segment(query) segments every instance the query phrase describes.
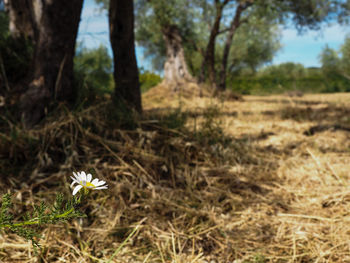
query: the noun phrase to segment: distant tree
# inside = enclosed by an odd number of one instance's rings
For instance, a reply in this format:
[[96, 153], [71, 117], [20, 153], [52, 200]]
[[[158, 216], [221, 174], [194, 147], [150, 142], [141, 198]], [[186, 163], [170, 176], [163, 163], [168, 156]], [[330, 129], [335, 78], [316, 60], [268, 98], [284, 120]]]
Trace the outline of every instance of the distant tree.
[[[306, 89], [304, 86], [299, 86], [298, 83], [301, 80], [307, 75], [307, 71], [303, 65], [299, 63], [288, 62], [282, 63], [278, 65], [274, 65], [266, 68], [264, 71], [263, 77], [268, 79], [272, 79], [274, 83], [278, 83], [278, 88], [280, 91], [293, 89], [294, 90]], [[309, 87], [306, 88], [309, 89]]]
[[340, 65], [339, 65], [341, 73], [346, 79], [350, 80], [350, 36], [348, 35], [345, 39], [345, 40], [341, 47], [340, 48], [340, 52], [341, 56], [340, 61]]
[[110, 38], [113, 53], [115, 88], [115, 95], [116, 103], [124, 103], [130, 106], [138, 112], [142, 112], [140, 87], [138, 70], [135, 52], [134, 29], [134, 9], [133, 0], [111, 0], [109, 4], [109, 16]]
[[347, 36], [344, 41], [339, 50], [339, 52], [331, 48], [327, 45], [324, 47], [319, 56], [320, 61], [322, 65], [322, 70], [323, 74], [330, 78], [338, 78], [341, 76], [346, 79], [350, 81], [350, 36]]
[[350, 20], [350, 2], [349, 0], [345, 0], [343, 1], [338, 1], [340, 2], [340, 6], [338, 14], [338, 20], [340, 24], [349, 24]]
[[349, 64], [348, 60], [349, 53], [348, 46], [350, 41], [349, 38], [346, 38], [345, 43], [341, 47], [339, 52], [327, 46], [323, 49], [319, 57], [322, 65], [322, 71], [326, 86], [325, 87], [324, 92], [329, 92], [350, 91], [349, 84], [350, 79]]
[[[143, 0], [137, 1], [136, 16], [136, 38], [139, 44], [145, 48], [146, 52], [146, 56], [152, 59], [154, 67], [161, 70], [160, 65], [164, 65], [167, 51], [159, 20], [155, 14], [155, 10], [158, 10], [159, 16], [168, 23], [176, 24], [181, 38], [188, 70], [203, 80], [207, 67], [209, 70], [208, 77], [216, 82], [217, 70], [222, 65], [217, 63], [220, 59], [216, 54], [223, 54], [224, 46], [224, 41], [222, 37], [218, 42], [217, 37], [222, 36], [228, 31], [228, 28], [217, 32], [209, 31], [213, 20], [220, 22], [223, 15], [226, 20], [231, 17], [229, 12], [216, 15], [215, 10], [209, 1], [197, 0], [191, 2], [182, 0], [162, 2], [163, 8], [159, 7], [161, 2], [157, 1], [158, 9]], [[254, 63], [252, 58], [248, 63], [252, 66], [261, 64], [260, 58], [268, 62], [272, 53], [276, 52], [278, 48], [274, 41], [278, 38], [276, 33], [276, 27], [271, 26], [271, 30], [264, 28], [265, 32], [272, 33], [268, 36], [256, 32], [261, 31], [260, 21], [253, 26], [259, 30], [241, 31], [239, 34], [245, 42], [240, 42], [240, 46], [236, 45], [232, 43], [233, 48], [229, 55], [228, 64], [230, 69], [233, 62], [237, 62], [230, 58], [234, 52], [235, 56], [239, 54], [235, 50], [242, 50], [242, 47], [247, 47], [249, 42], [250, 51], [254, 51], [262, 50], [265, 54], [269, 54], [269, 59], [265, 58], [261, 55], [257, 56]], [[222, 10], [226, 2], [220, 5], [219, 1], [215, 8]], [[262, 37], [267, 37], [265, 41], [257, 38], [258, 35]], [[255, 39], [249, 40], [248, 35], [252, 36], [255, 35]], [[258, 43], [264, 43], [264, 47], [257, 47]], [[247, 51], [242, 55], [247, 57]], [[251, 43], [255, 41], [255, 48]], [[269, 52], [265, 52], [267, 48], [269, 48]], [[243, 57], [238, 61], [244, 61]], [[269, 23], [263, 22], [265, 26]], [[219, 28], [220, 23], [216, 24]]]
[[[254, 31], [257, 25], [256, 21], [264, 21], [265, 29], [260, 28], [261, 31], [269, 32], [268, 27], [276, 28], [276, 24], [292, 20], [297, 28], [301, 31], [306, 28], [319, 29], [321, 24], [333, 18], [331, 14], [336, 14], [339, 6], [339, 1], [327, 0], [316, 0], [312, 1], [302, 0], [290, 0], [284, 1], [274, 0], [270, 1], [256, 0], [200, 0], [188, 1], [175, 0], [162, 3], [162, 8], [158, 8], [158, 14], [163, 15], [177, 25], [183, 40], [183, 46], [187, 55], [186, 61], [192, 72], [197, 72], [198, 52], [202, 58], [199, 74], [199, 82], [203, 81], [207, 77], [211, 83], [221, 90], [225, 89], [226, 77], [227, 72], [234, 68], [231, 57], [233, 49], [241, 27], [245, 27], [246, 32]], [[162, 60], [154, 53], [164, 54], [165, 45], [161, 43], [162, 39], [159, 35], [159, 21], [153, 18], [154, 10], [149, 10], [142, 12], [137, 12], [137, 38], [140, 44], [146, 48], [158, 62]], [[266, 42], [259, 46], [259, 39], [254, 39], [258, 44], [250, 46], [251, 56], [245, 62], [251, 65], [261, 63], [256, 59], [252, 59], [260, 50], [263, 55], [268, 47]], [[278, 45], [274, 45], [267, 54], [271, 55], [278, 50]], [[259, 59], [263, 61], [269, 61], [270, 56], [265, 57], [261, 55]], [[137, 1], [141, 7], [148, 3], [144, 0]], [[241, 45], [246, 46], [251, 41], [247, 36], [246, 43]], [[269, 35], [277, 37], [271, 30]], [[239, 58], [240, 63], [245, 59]]]
[[[184, 38], [187, 38], [191, 33], [193, 24], [191, 14], [191, 8], [192, 4], [188, 1], [184, 0], [152, 0], [148, 1], [140, 0], [137, 3], [137, 17], [136, 21], [137, 29], [136, 35], [138, 43], [144, 46], [148, 49], [148, 54], [152, 52], [160, 54], [166, 59], [154, 60], [164, 65], [164, 80], [169, 83], [173, 83], [175, 88], [180, 83], [193, 80], [187, 65], [185, 57]], [[153, 58], [159, 58], [159, 56], [153, 56]]]
[[88, 49], [79, 44], [76, 53], [74, 60], [74, 66], [79, 78], [83, 80], [88, 89], [94, 93], [102, 93], [108, 91], [111, 87], [113, 77], [113, 73], [112, 58], [109, 56], [107, 48], [101, 45], [97, 48], [93, 49]]
[[[235, 33], [234, 41], [232, 42], [229, 55], [227, 59], [227, 79], [238, 75], [242, 72], [249, 72], [254, 75], [258, 68], [271, 61], [276, 52], [281, 48], [280, 41], [280, 30], [277, 24], [273, 21], [255, 16], [248, 21], [243, 23]], [[202, 70], [203, 54], [199, 51], [205, 49], [208, 36], [206, 31], [207, 27], [202, 26], [197, 29], [199, 33], [196, 37], [196, 44], [198, 48], [196, 49], [186, 44], [187, 62], [190, 66], [191, 70], [198, 76]], [[221, 33], [218, 37], [215, 47], [215, 58], [213, 67], [214, 71], [215, 81], [217, 81], [222, 67], [222, 59], [224, 51], [225, 41], [225, 34]]]
[[242, 22], [241, 17], [243, 12], [252, 5], [254, 1], [245, 1], [243, 2], [239, 2], [234, 15], [230, 23], [230, 25], [228, 29], [228, 33], [226, 36], [226, 38], [224, 46], [224, 50], [222, 58], [220, 74], [219, 79], [219, 84], [218, 88], [222, 91], [226, 89], [226, 77], [228, 60], [231, 47], [233, 40], [234, 34], [235, 36], [236, 31], [240, 26]]
[[[213, 22], [209, 25], [210, 29], [210, 33], [205, 50], [203, 59], [199, 79], [199, 83], [204, 81], [206, 69], [208, 69], [208, 74], [211, 84], [216, 84], [215, 75], [216, 75], [215, 68], [215, 50], [216, 40], [217, 36], [221, 33], [220, 28], [222, 18], [225, 6], [231, 1], [229, 0], [223, 0], [222, 2], [219, 0], [215, 0], [213, 4], [215, 9], [215, 14], [212, 12], [214, 16]], [[200, 6], [207, 11], [202, 13], [208, 17], [208, 12], [207, 10], [214, 7], [208, 7], [208, 3], [205, 1], [199, 1]]]
[[263, 76], [262, 77], [266, 76], [273, 77], [277, 79], [285, 78], [295, 80], [295, 79], [299, 79], [306, 76], [307, 75], [307, 71], [303, 65], [299, 63], [287, 62], [286, 63], [282, 63], [278, 65], [273, 65], [265, 67], [259, 72], [259, 76]]
[[[252, 19], [258, 17], [268, 19], [272, 25], [273, 21], [283, 23], [291, 18], [292, 18], [296, 27], [301, 30], [304, 28], [319, 29], [321, 23], [326, 21], [332, 18], [330, 14], [334, 14], [338, 11], [337, 7], [339, 2], [331, 0], [322, 0], [308, 1], [304, 0], [288, 1], [278, 1], [240, 0], [232, 1], [222, 0], [224, 1], [215, 0], [216, 14], [214, 21], [211, 28], [211, 37], [209, 40], [209, 44], [212, 38], [212, 35], [216, 36], [222, 32], [227, 31], [226, 36], [219, 77], [217, 88], [221, 90], [225, 90], [227, 63], [233, 40], [238, 28]], [[217, 28], [218, 20], [222, 19], [224, 11], [224, 7], [227, 9], [235, 10], [235, 12], [229, 12], [232, 14], [230, 23], [228, 27], [223, 29], [221, 27]], [[209, 70], [209, 78], [212, 83], [214, 77], [210, 77], [214, 62], [212, 60], [216, 56], [211, 55], [208, 60], [204, 59], [204, 66], [208, 65], [211, 70]], [[211, 53], [215, 52], [215, 47], [208, 44], [206, 53]], [[226, 23], [222, 22], [221, 26], [224, 27]]]
[[274, 56], [281, 48], [280, 39], [281, 31], [276, 23], [265, 18], [253, 17], [248, 22], [243, 24], [235, 34], [235, 38], [231, 46], [227, 69], [227, 74], [232, 76], [237, 75], [243, 70], [246, 72], [251, 72], [251, 74], [255, 74], [262, 66], [269, 62], [271, 62]]
[[319, 56], [322, 67], [322, 72], [328, 77], [334, 77], [339, 75], [340, 69], [340, 59], [339, 59], [337, 51], [331, 48], [327, 45], [326, 45]]

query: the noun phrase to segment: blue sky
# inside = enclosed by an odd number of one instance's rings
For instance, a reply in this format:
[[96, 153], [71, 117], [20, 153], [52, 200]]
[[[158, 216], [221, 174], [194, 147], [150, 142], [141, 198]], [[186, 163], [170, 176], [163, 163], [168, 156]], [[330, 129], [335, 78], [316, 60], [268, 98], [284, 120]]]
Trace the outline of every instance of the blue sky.
[[[297, 31], [292, 27], [282, 30], [282, 37], [281, 42], [283, 47], [281, 51], [279, 51], [273, 60], [271, 64], [279, 64], [285, 62], [294, 62], [303, 64], [306, 67], [315, 67], [320, 66], [318, 57], [321, 51], [326, 45], [337, 50], [344, 41], [346, 34], [350, 32], [350, 28], [342, 27], [337, 24], [331, 26], [326, 28], [321, 32], [315, 31], [309, 31], [302, 35], [298, 35]], [[102, 44], [110, 50], [107, 15], [98, 11], [98, 7], [93, 0], [85, 0], [78, 35], [78, 41], [81, 41], [86, 48], [95, 48]], [[142, 48], [136, 46], [136, 50], [138, 65], [150, 70], [152, 70], [149, 62], [143, 55]]]
[[327, 45], [337, 51], [344, 41], [346, 35], [350, 32], [350, 28], [342, 27], [337, 24], [335, 24], [328, 27], [321, 31], [309, 31], [302, 35], [298, 35], [298, 31], [292, 28], [284, 29], [282, 32], [282, 37], [281, 41], [283, 46], [282, 50], [278, 52], [272, 63], [273, 64], [279, 64], [287, 61], [300, 63], [307, 67], [316, 66], [320, 66], [319, 59], [318, 57], [323, 48]]

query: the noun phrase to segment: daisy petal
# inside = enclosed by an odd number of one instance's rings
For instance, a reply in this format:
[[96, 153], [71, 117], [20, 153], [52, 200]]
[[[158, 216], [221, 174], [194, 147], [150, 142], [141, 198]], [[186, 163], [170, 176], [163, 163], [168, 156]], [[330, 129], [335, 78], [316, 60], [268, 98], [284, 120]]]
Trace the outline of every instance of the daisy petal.
[[76, 183], [78, 183], [79, 185], [79, 183], [76, 179], [71, 176], [69, 177], [74, 181], [72, 182], [70, 187], [71, 187]]
[[78, 179], [71, 176], [69, 177], [74, 181], [78, 182], [79, 180]]
[[96, 186], [100, 186], [106, 183], [106, 182], [101, 180], [101, 181], [98, 182], [94, 185]]
[[92, 176], [91, 174], [87, 174], [87, 182], [91, 182]]
[[73, 193], [73, 197], [83, 186], [81, 185], [77, 185], [74, 189], [72, 195]]
[[79, 183], [75, 180], [71, 183], [70, 187], [72, 188], [72, 185], [73, 187], [75, 183]]
[[83, 170], [80, 174], [80, 177], [82, 181], [86, 181], [86, 174]]
[[73, 175], [74, 175], [76, 180], [79, 181], [80, 180], [80, 176], [79, 172], [78, 174], [74, 172], [73, 171]]
[[95, 187], [98, 182], [98, 179], [96, 178], [92, 180], [91, 185], [92, 183]]
[[94, 190], [107, 189], [109, 188], [106, 186], [100, 186], [102, 187], [98, 187], [94, 188]]

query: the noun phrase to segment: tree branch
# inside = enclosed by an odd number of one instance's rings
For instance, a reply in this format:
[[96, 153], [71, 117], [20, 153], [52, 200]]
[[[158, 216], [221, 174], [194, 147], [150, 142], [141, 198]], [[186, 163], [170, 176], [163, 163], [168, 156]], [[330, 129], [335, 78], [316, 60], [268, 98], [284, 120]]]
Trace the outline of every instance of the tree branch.
[[219, 31], [218, 34], [218, 35], [221, 34], [225, 33], [231, 30], [229, 29], [231, 28], [226, 28], [224, 29]]

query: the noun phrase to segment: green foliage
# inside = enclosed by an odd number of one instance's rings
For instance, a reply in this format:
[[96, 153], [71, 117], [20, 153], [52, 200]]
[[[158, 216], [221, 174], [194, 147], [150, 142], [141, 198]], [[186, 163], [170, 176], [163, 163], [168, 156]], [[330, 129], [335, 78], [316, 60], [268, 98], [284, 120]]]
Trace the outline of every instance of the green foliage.
[[324, 74], [328, 77], [330, 77], [335, 74], [338, 75], [339, 70], [340, 62], [338, 55], [336, 51], [328, 47], [328, 44], [322, 51], [319, 57], [320, 57], [320, 61], [322, 65], [322, 70]]
[[278, 65], [274, 65], [263, 68], [259, 73], [260, 76], [271, 76], [277, 78], [299, 79], [307, 76], [307, 71], [302, 64], [298, 63], [288, 62], [284, 63], [282, 63]]
[[340, 48], [341, 57], [340, 60], [340, 65], [339, 65], [341, 73], [348, 79], [350, 78], [349, 75], [350, 77], [350, 35], [348, 35], [345, 39], [344, 43]]
[[75, 197], [71, 200], [64, 203], [62, 194], [56, 194], [56, 200], [53, 206], [49, 207], [43, 202], [39, 205], [35, 205], [32, 214], [26, 213], [22, 218], [23, 221], [17, 222], [13, 222], [14, 216], [11, 211], [12, 203], [11, 194], [4, 194], [2, 198], [2, 202], [0, 214], [0, 229], [8, 229], [20, 236], [24, 237], [27, 240], [31, 241], [35, 250], [40, 246], [38, 239], [41, 237], [39, 231], [38, 227], [45, 224], [54, 224], [60, 221], [66, 221], [72, 218], [82, 217], [86, 216], [75, 208], [79, 206], [82, 196], [79, 199]]
[[344, 43], [340, 49], [339, 56], [337, 51], [332, 49], [326, 45], [319, 56], [322, 67], [322, 71], [324, 79], [325, 86], [322, 92], [346, 92], [350, 91], [350, 65], [349, 61], [350, 57], [350, 52], [349, 48], [350, 44], [350, 40], [347, 36]]
[[[253, 8], [243, 19], [248, 19], [246, 23], [243, 23], [237, 30], [234, 36], [234, 40], [231, 46], [231, 49], [228, 66], [228, 70], [230, 74], [239, 74], [243, 71], [247, 71], [247, 69], [254, 74], [262, 65], [272, 61], [273, 57], [281, 48], [280, 39], [281, 32], [275, 20], [270, 20], [265, 17], [258, 16], [258, 8]], [[222, 47], [219, 41], [217, 46], [219, 54]]]
[[162, 78], [158, 75], [152, 72], [150, 72], [141, 68], [139, 78], [141, 91], [142, 93], [147, 91], [158, 84], [162, 81]]
[[101, 96], [106, 93], [112, 93], [114, 86], [112, 70], [112, 58], [109, 56], [107, 48], [103, 46], [101, 46], [95, 49], [87, 49], [80, 45], [78, 46], [74, 60], [75, 74], [76, 79], [78, 83], [78, 103], [84, 102], [91, 102], [95, 100], [96, 96]]
[[12, 206], [11, 198], [11, 194], [4, 194], [2, 198], [2, 202], [0, 214], [0, 222], [2, 222], [4, 224], [9, 224], [11, 223], [13, 219], [13, 215], [9, 213], [9, 210]]
[[271, 94], [278, 94], [290, 91], [301, 91], [307, 93], [312, 93], [327, 92], [327, 83], [321, 69], [317, 68], [306, 68], [301, 64], [288, 62], [277, 65], [273, 65], [263, 68], [254, 75], [247, 75], [241, 74], [238, 76], [231, 76], [228, 81], [227, 84], [231, 89], [242, 94], [266, 95]]

